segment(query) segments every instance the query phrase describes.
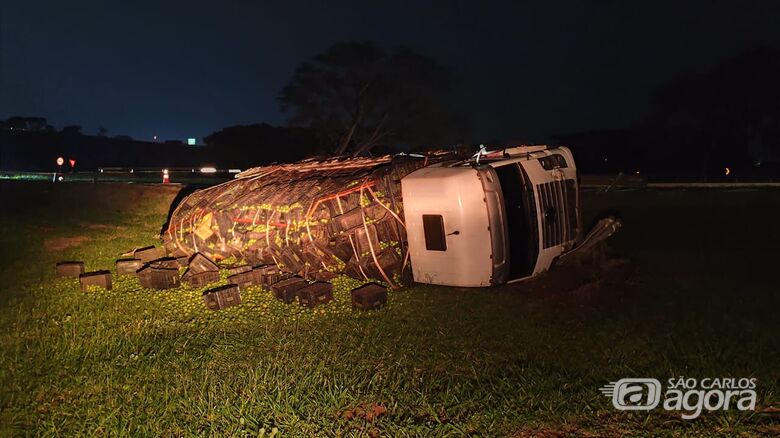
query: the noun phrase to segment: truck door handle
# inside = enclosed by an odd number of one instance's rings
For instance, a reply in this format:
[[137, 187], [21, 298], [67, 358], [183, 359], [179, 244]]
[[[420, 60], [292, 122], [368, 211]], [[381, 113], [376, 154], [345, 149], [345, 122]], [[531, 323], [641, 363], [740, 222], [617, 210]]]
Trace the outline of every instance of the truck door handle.
[[455, 231], [454, 231], [451, 233], [447, 234], [447, 236], [452, 235], [458, 235], [461, 233], [457, 230]]

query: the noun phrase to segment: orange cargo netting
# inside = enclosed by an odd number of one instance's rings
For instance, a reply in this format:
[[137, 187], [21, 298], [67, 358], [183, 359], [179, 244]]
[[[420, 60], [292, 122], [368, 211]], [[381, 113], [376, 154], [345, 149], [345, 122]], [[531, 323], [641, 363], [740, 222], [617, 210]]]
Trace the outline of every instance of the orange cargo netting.
[[395, 156], [371, 158], [332, 159], [323, 161], [307, 160], [297, 163], [257, 167], [239, 174], [235, 180], [195, 192], [183, 200], [172, 215], [167, 232], [163, 236], [166, 245], [173, 254], [188, 255], [200, 252], [215, 260], [277, 265], [283, 270], [312, 278], [324, 278], [344, 274], [360, 279], [373, 279], [396, 287], [406, 282], [408, 259], [400, 183], [401, 178], [421, 167], [455, 158], [451, 153], [436, 153], [425, 157]]

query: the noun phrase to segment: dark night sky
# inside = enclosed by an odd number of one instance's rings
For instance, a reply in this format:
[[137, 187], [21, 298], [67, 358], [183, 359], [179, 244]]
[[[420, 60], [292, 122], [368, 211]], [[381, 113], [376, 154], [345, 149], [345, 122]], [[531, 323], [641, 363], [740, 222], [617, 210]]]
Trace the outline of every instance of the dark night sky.
[[81, 124], [89, 134], [103, 124], [111, 135], [128, 134], [140, 139], [202, 136], [230, 124], [285, 121], [275, 98], [299, 63], [340, 40], [374, 40], [387, 48], [405, 44], [452, 69], [456, 78], [455, 100], [470, 121], [475, 141], [508, 138], [544, 141], [546, 136], [591, 128], [622, 127], [637, 121], [649, 110], [651, 92], [658, 85], [681, 73], [706, 69], [739, 52], [758, 45], [780, 46], [779, 1], [646, 1], [516, 2], [408, 1], [374, 2], [297, 1], [269, 2], [242, 0], [207, 1], [121, 1], [4, 0], [0, 1], [0, 119], [15, 115], [44, 116], [54, 125]]

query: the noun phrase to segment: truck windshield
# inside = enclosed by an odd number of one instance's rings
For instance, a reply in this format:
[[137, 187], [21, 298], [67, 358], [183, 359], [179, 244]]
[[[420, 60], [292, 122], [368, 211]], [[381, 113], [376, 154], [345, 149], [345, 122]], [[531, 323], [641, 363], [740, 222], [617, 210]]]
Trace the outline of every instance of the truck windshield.
[[499, 178], [504, 200], [508, 226], [510, 279], [522, 278], [532, 274], [538, 257], [538, 231], [536, 209], [533, 187], [523, 169], [517, 163], [494, 168]]

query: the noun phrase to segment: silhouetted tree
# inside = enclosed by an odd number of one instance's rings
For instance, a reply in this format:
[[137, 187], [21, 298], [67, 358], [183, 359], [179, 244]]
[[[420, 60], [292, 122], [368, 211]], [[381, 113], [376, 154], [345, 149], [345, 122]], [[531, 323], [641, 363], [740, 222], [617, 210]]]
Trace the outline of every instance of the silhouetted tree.
[[690, 152], [696, 153], [702, 174], [712, 173], [713, 168], [721, 169], [725, 166], [744, 166], [750, 164], [748, 145], [757, 141], [764, 147], [778, 147], [777, 133], [780, 114], [780, 53], [777, 49], [761, 48], [744, 53], [718, 65], [709, 72], [681, 77], [663, 86], [656, 94], [657, 113], [654, 120], [668, 130], [675, 130], [677, 138], [685, 138], [692, 143]]
[[6, 120], [6, 124], [11, 130], [32, 131], [46, 131], [48, 125], [46, 119], [41, 117], [31, 117], [13, 116]]
[[82, 127], [79, 125], [69, 125], [63, 127], [60, 132], [63, 135], [74, 136], [78, 136], [82, 135]]
[[224, 128], [205, 137], [204, 142], [208, 147], [218, 149], [214, 152], [224, 156], [235, 156], [244, 158], [244, 164], [248, 163], [261, 164], [275, 162], [286, 162], [299, 160], [318, 153], [316, 146], [316, 139], [312, 131], [306, 128], [272, 126], [264, 123], [249, 125], [239, 125]]
[[328, 146], [329, 152], [338, 155], [349, 153], [356, 155], [366, 153], [378, 145], [404, 143], [408, 144], [453, 142], [458, 139], [462, 125], [444, 101], [450, 78], [446, 71], [433, 61], [402, 46], [389, 54], [371, 42], [343, 42], [333, 45], [326, 52], [299, 66], [287, 86], [283, 89], [279, 99], [283, 110], [291, 112], [290, 125], [314, 128]]

